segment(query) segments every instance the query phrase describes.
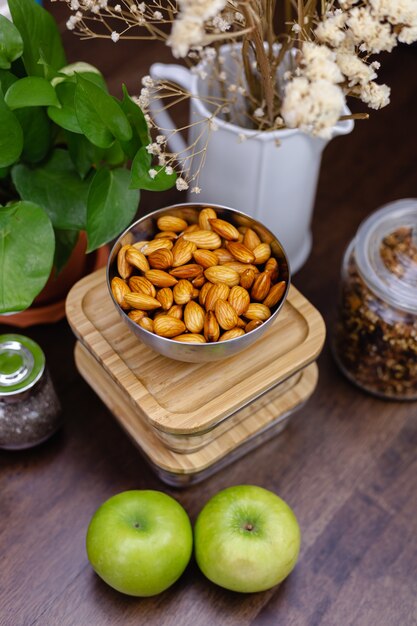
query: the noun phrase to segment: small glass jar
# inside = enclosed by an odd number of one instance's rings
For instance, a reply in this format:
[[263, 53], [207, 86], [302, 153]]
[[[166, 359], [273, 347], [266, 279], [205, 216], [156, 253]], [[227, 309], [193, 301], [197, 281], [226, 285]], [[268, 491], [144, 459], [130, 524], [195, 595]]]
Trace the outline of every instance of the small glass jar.
[[345, 254], [342, 267], [342, 279], [338, 318], [333, 339], [333, 351], [338, 364], [348, 378], [362, 388], [380, 397], [403, 400], [417, 399], [417, 199], [404, 199], [384, 206], [363, 222]]
[[60, 405], [48, 372], [45, 366], [45, 356], [39, 345], [27, 337], [16, 334], [0, 335], [0, 448], [7, 449], [25, 449], [39, 444], [48, 439], [57, 430], [61, 423], [60, 415], [61, 411]]

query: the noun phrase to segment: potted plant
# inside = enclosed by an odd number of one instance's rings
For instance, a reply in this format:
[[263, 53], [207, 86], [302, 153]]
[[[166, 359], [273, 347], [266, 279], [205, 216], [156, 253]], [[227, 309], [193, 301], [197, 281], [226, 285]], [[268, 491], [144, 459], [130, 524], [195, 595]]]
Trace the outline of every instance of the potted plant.
[[147, 120], [124, 86], [122, 100], [109, 95], [104, 78], [96, 68], [83, 62], [68, 65], [58, 29], [52, 16], [32, 0], [9, 0], [12, 22], [0, 14], [0, 264], [2, 276], [0, 295], [0, 313], [21, 311], [29, 307], [44, 287], [53, 270], [59, 277], [82, 234], [86, 235], [88, 253], [95, 250], [118, 235], [132, 220], [138, 208], [140, 189], [159, 190], [167, 189], [175, 183], [176, 173], [167, 174], [163, 167], [155, 164], [149, 176], [153, 157], [147, 149], [150, 139]]
[[[169, 168], [175, 167], [178, 172], [177, 187], [199, 195], [200, 201], [227, 204], [251, 214], [279, 235], [288, 253], [293, 271], [297, 270], [307, 258], [311, 245], [310, 224], [322, 151], [331, 138], [353, 130], [353, 119], [367, 118], [365, 111], [352, 116], [346, 105], [347, 96], [355, 97], [374, 110], [389, 104], [390, 87], [378, 82], [380, 64], [375, 55], [390, 51], [399, 43], [411, 43], [417, 40], [417, 0], [291, 0], [277, 1], [227, 0], [129, 1], [110, 0], [103, 2], [63, 0], [73, 10], [66, 25], [84, 37], [107, 36], [118, 46], [123, 37], [164, 40], [171, 48], [174, 57], [186, 60], [190, 70], [181, 65], [153, 65], [149, 77], [144, 77], [140, 102], [143, 109], [148, 108], [157, 128], [165, 134], [169, 150], [160, 154]], [[176, 128], [168, 116], [173, 103], [190, 101], [190, 119], [183, 128]], [[184, 143], [181, 130], [188, 130], [188, 141]]]

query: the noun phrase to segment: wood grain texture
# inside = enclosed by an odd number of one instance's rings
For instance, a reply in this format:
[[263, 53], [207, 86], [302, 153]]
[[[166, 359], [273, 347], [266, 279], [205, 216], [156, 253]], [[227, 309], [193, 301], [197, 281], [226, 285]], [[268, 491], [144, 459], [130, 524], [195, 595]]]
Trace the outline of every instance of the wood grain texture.
[[[417, 424], [415, 403], [383, 402], [353, 387], [337, 370], [327, 344], [319, 360], [320, 378], [315, 394], [282, 434], [208, 480], [184, 491], [168, 488], [156, 477], [104, 405], [76, 371], [73, 358], [75, 338], [65, 321], [53, 326], [31, 328], [26, 333], [42, 345], [64, 408], [65, 428], [47, 443], [28, 452], [0, 452], [0, 624], [6, 626], [325, 626], [414, 626], [416, 622], [417, 502], [416, 471]], [[257, 484], [277, 492], [296, 510], [303, 536], [300, 560], [292, 575], [280, 587], [269, 592], [247, 596], [226, 592], [205, 580], [193, 562], [173, 588], [158, 597], [144, 600], [124, 597], [103, 584], [90, 569], [84, 548], [85, 534], [90, 517], [101, 502], [120, 491], [140, 488], [164, 490], [184, 504], [193, 522], [205, 502], [220, 489], [240, 483]], [[304, 268], [296, 275], [296, 284], [305, 296], [321, 311], [330, 330], [337, 298], [341, 257], [362, 219], [382, 204], [400, 198], [417, 196], [417, 48], [400, 47], [384, 59], [380, 80], [392, 86], [392, 102], [384, 111], [372, 112], [369, 122], [357, 123], [353, 134], [333, 140], [324, 152], [313, 221], [314, 249]], [[151, 61], [172, 62], [168, 48], [159, 45], [100, 41], [81, 42], [68, 31], [64, 35], [70, 61], [82, 58], [100, 66], [116, 95], [123, 80], [133, 93]], [[171, 191], [158, 194], [143, 193], [140, 211], [144, 212], [182, 200], [181, 194]], [[60, 3], [47, 4], [59, 20], [63, 33], [67, 12]], [[3, 325], [0, 332], [12, 332], [12, 327]], [[354, 110], [365, 110], [357, 103]]]
[[242, 353], [221, 361], [200, 364], [179, 362], [159, 355], [139, 341], [122, 320], [113, 303], [106, 284], [104, 269], [82, 279], [73, 288], [67, 298], [67, 318], [75, 334], [113, 379], [128, 395], [135, 408], [151, 426], [168, 433], [184, 434], [201, 433], [235, 412], [316, 359], [322, 348], [325, 337], [324, 322], [317, 310], [292, 286], [282, 310], [274, 322], [256, 342]]

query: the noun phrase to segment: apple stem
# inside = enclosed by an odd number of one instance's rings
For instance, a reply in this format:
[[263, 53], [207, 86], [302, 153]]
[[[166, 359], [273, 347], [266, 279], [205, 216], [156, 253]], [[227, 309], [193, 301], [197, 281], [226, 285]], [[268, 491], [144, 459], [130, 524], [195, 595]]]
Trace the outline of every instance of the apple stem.
[[252, 531], [254, 527], [253, 526], [251, 523], [247, 523], [244, 525], [244, 529], [250, 531]]

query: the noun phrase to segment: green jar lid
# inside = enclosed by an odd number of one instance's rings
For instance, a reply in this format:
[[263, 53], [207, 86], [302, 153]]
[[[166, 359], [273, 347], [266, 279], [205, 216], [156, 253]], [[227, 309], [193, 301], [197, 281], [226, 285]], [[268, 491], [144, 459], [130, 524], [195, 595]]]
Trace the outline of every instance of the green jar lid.
[[45, 368], [45, 356], [41, 348], [37, 343], [25, 336], [17, 334], [4, 334], [0, 336], [0, 397], [8, 396], [25, 391], [34, 385], [41, 377]]

